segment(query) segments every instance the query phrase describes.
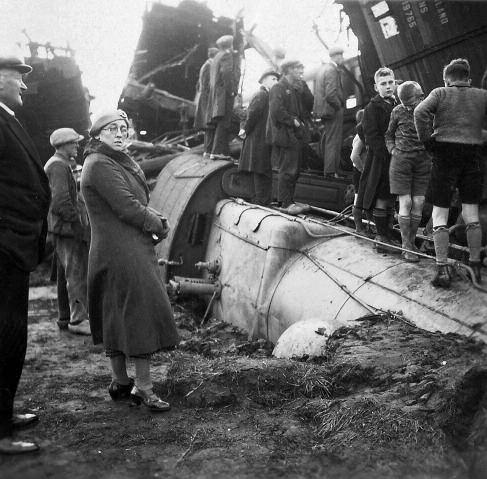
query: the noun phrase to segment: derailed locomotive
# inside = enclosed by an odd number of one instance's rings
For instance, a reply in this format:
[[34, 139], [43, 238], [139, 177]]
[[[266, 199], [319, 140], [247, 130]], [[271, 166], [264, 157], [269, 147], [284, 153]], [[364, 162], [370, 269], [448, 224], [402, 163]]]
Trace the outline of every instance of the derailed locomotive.
[[[185, 153], [161, 159], [162, 169], [153, 188], [151, 205], [167, 214], [173, 228], [168, 239], [157, 247], [164, 277], [178, 292], [204, 294], [214, 315], [248, 330], [250, 335], [264, 337], [275, 343], [288, 328], [296, 345], [321, 323], [326, 336], [338, 327], [367, 313], [390, 312], [425, 329], [474, 335], [485, 340], [487, 333], [484, 317], [487, 305], [487, 296], [463, 279], [455, 282], [452, 290], [438, 291], [429, 284], [433, 273], [429, 258], [416, 265], [411, 265], [399, 259], [374, 253], [366, 239], [354, 238], [346, 227], [338, 227], [335, 222], [308, 216], [292, 217], [275, 210], [259, 207], [231, 197], [245, 197], [245, 188], [233, 162], [204, 160], [196, 148]], [[349, 15], [351, 28], [359, 39], [361, 92], [358, 104], [348, 112], [349, 120], [371, 95], [372, 74], [380, 65], [388, 65], [395, 69], [399, 78], [420, 81], [426, 92], [441, 84], [441, 66], [454, 57], [463, 56], [471, 59], [473, 66], [473, 82], [478, 83], [487, 58], [483, 48], [487, 33], [486, 25], [482, 24], [487, 12], [487, 7], [479, 2], [426, 1], [342, 1], [343, 9]], [[296, 190], [296, 200], [339, 212], [346, 204], [347, 181], [324, 179], [321, 171], [309, 171], [301, 174]], [[154, 102], [155, 82], [130, 100], [133, 111], [142, 116], [138, 106]], [[186, 122], [191, 107], [181, 100], [179, 108], [181, 117]], [[162, 82], [166, 78], [163, 69], [156, 72]], [[293, 353], [299, 354], [313, 346], [309, 344]], [[214, 38], [224, 32], [219, 30], [212, 33]], [[191, 88], [184, 99], [191, 101]], [[157, 6], [159, 13], [170, 7]], [[142, 165], [150, 161], [142, 154]], [[148, 72], [141, 68], [139, 78]], [[159, 103], [154, 109], [162, 114]], [[122, 105], [128, 101], [122, 94]]]

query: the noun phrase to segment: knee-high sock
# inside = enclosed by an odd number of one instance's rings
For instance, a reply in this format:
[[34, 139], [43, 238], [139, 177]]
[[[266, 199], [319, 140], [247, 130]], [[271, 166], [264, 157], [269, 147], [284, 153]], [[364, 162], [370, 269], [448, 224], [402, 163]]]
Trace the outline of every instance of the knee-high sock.
[[126, 365], [126, 360], [125, 356], [121, 354], [110, 358], [110, 361], [112, 373], [112, 379], [118, 383], [124, 385], [129, 384], [129, 379], [127, 374]]
[[352, 213], [354, 220], [355, 226], [357, 231], [361, 231], [364, 228], [362, 220], [363, 216], [363, 211], [362, 209], [355, 206], [354, 205], [352, 209]]
[[410, 240], [412, 245], [415, 246], [415, 242], [416, 236], [422, 217], [422, 216], [411, 214], [410, 225]]
[[436, 257], [436, 263], [440, 265], [448, 264], [448, 255], [449, 237], [449, 233], [448, 229], [446, 225], [442, 225], [434, 228], [433, 231], [433, 237], [435, 249]]
[[402, 247], [406, 249], [412, 249], [411, 238], [411, 216], [405, 216], [399, 215], [398, 220], [400, 228], [402, 240]]
[[374, 208], [373, 213], [374, 220], [376, 227], [378, 235], [379, 235], [384, 239], [388, 238], [389, 234], [388, 222], [387, 211], [384, 209], [378, 208]]
[[473, 223], [468, 223], [466, 226], [466, 231], [467, 241], [470, 253], [470, 258], [469, 258], [471, 262], [480, 262], [480, 255], [482, 235], [481, 228], [480, 224], [477, 221]]
[[134, 358], [136, 376], [135, 380], [135, 384], [137, 388], [143, 390], [148, 391], [152, 390], [152, 386], [153, 387], [150, 375], [150, 359]]

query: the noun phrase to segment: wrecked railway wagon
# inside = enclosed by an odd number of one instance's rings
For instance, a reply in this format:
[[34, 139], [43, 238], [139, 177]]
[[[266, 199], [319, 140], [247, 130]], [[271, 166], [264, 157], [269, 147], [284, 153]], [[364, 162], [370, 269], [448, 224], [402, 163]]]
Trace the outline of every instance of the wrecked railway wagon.
[[[367, 239], [353, 237], [352, 230], [336, 224], [344, 218], [329, 211], [324, 212], [328, 217], [302, 216], [292, 217], [272, 209], [255, 206], [234, 197], [245, 198], [245, 182], [237, 172], [234, 162], [204, 160], [196, 147], [182, 154], [164, 157], [163, 168], [153, 185], [151, 205], [167, 215], [172, 226], [170, 236], [157, 247], [164, 278], [177, 292], [204, 295], [208, 304], [207, 312], [246, 329], [251, 336], [260, 336], [281, 344], [287, 354], [296, 343], [311, 349], [316, 346], [317, 323], [324, 336], [366, 314], [381, 312], [389, 312], [424, 329], [473, 335], [485, 341], [487, 334], [485, 315], [487, 299], [485, 291], [464, 279], [465, 268], [451, 259], [460, 275], [451, 290], [436, 290], [430, 284], [433, 258], [426, 256], [418, 266], [393, 257], [376, 255]], [[441, 66], [455, 56], [469, 57], [474, 65], [474, 82], [478, 82], [481, 70], [487, 63], [487, 52], [481, 48], [485, 42], [485, 25], [481, 24], [487, 16], [487, 4], [476, 2], [405, 1], [401, 2], [373, 1], [343, 1], [343, 11], [349, 15], [351, 28], [359, 39], [360, 51], [358, 61], [364, 101], [371, 94], [372, 74], [379, 65], [392, 65], [402, 79], [415, 79], [422, 83], [427, 91], [441, 84]], [[322, 214], [324, 209], [339, 211], [346, 205], [347, 180], [324, 179], [321, 171], [303, 171], [296, 189], [296, 200], [309, 204]], [[451, 251], [458, 260], [463, 253], [461, 245], [455, 245]], [[158, 98], [148, 87], [148, 97], [136, 101]], [[167, 72], [161, 69], [157, 74], [161, 83]], [[153, 127], [154, 134], [162, 135], [167, 132]], [[134, 115], [146, 115], [136, 108]], [[292, 342], [286, 343], [286, 335], [292, 336]], [[148, 149], [162, 146], [157, 142]], [[180, 75], [189, 69], [179, 68]], [[194, 27], [193, 38], [200, 27]], [[202, 63], [193, 65], [196, 71]]]
[[30, 55], [26, 60], [27, 64], [31, 65], [33, 70], [25, 79], [27, 89], [23, 95], [23, 108], [17, 113], [32, 138], [38, 150], [43, 164], [51, 157], [54, 151], [49, 142], [50, 135], [55, 129], [63, 127], [70, 127], [81, 133], [87, 138], [90, 125], [89, 108], [91, 98], [87, 88], [83, 86], [80, 69], [76, 62], [73, 50], [68, 47], [57, 47], [50, 44], [40, 44], [29, 39], [28, 46], [30, 50]]

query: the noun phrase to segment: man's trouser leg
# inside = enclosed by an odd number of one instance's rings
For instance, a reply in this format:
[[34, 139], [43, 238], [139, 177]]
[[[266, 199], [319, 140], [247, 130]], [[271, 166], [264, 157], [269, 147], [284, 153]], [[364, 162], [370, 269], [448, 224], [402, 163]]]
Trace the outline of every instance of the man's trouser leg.
[[229, 148], [229, 133], [226, 120], [222, 118], [217, 121], [211, 154], [216, 155], [224, 155], [229, 156], [230, 151]]
[[204, 153], [211, 153], [213, 145], [214, 138], [215, 132], [215, 128], [213, 126], [205, 128], [204, 139]]
[[270, 205], [272, 198], [272, 173], [268, 174], [256, 173], [254, 171], [253, 176], [255, 196], [254, 200], [256, 204], [263, 205]]
[[341, 159], [342, 140], [343, 128], [343, 109], [341, 109], [336, 112], [335, 118], [323, 120], [325, 138], [324, 145], [324, 175], [338, 173]]
[[[59, 259], [57, 257], [56, 264], [57, 273], [56, 278], [57, 288], [58, 310], [58, 320], [61, 322], [69, 322], [71, 314], [70, 313], [69, 297], [67, 288], [66, 279], [64, 268]], [[52, 253], [57, 255], [56, 251]]]
[[79, 324], [84, 320], [88, 320], [87, 307], [87, 245], [80, 241], [76, 241], [74, 238], [60, 237], [56, 239], [56, 251], [58, 258], [64, 269], [71, 313], [70, 324]]
[[28, 292], [29, 284], [29, 273], [19, 269], [4, 255], [0, 254], [0, 438], [10, 436], [12, 432], [12, 423], [13, 403], [21, 375], [25, 357], [27, 342]]
[[295, 186], [299, 175], [300, 155], [302, 150], [300, 146], [292, 148], [283, 148], [279, 147], [278, 154], [279, 167], [278, 174], [278, 200], [284, 209], [293, 203]]

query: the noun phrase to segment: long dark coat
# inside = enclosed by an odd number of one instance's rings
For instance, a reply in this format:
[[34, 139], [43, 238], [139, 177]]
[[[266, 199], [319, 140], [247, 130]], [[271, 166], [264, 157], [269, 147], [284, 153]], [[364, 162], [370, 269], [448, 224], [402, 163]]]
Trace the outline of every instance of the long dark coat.
[[208, 123], [208, 109], [210, 97], [210, 72], [212, 60], [208, 59], [202, 66], [199, 73], [199, 77], [197, 86], [196, 107], [194, 122], [194, 128], [203, 129], [207, 127]]
[[387, 131], [392, 110], [396, 104], [385, 100], [377, 94], [365, 108], [362, 124], [367, 150], [367, 155], [363, 171], [360, 182], [357, 200], [357, 206], [367, 210], [371, 209], [374, 205], [377, 198], [386, 199], [391, 197], [389, 185], [389, 177], [390, 155], [386, 147], [385, 140], [385, 132]]
[[29, 136], [14, 117], [0, 106], [0, 251], [12, 260], [20, 270], [29, 271], [34, 269], [42, 258], [47, 230], [47, 216], [50, 200], [50, 191], [48, 179], [45, 173], [35, 146]]
[[[300, 89], [296, 89], [284, 76], [271, 88], [269, 96], [269, 113], [266, 128], [266, 140], [269, 144], [280, 147], [289, 148], [294, 148], [298, 147], [309, 140], [309, 130], [307, 124], [313, 104], [313, 96], [305, 82], [302, 82]], [[299, 120], [303, 125], [299, 128], [294, 127], [294, 119]]]
[[232, 52], [228, 50], [223, 50], [218, 52], [211, 63], [210, 72], [210, 99], [209, 108], [210, 120], [219, 120], [223, 119], [228, 126], [230, 125], [233, 108], [234, 97], [237, 89], [237, 85], [235, 85], [234, 62]]
[[269, 92], [265, 87], [261, 87], [259, 91], [255, 94], [250, 103], [247, 112], [247, 117], [243, 129], [245, 130], [246, 136], [242, 147], [239, 164], [239, 170], [265, 174], [269, 176], [272, 174], [271, 159], [271, 147], [265, 140], [266, 125], [269, 107]]
[[178, 337], [169, 300], [160, 273], [150, 233], [147, 227], [149, 221], [157, 221], [157, 215], [147, 208], [149, 197], [144, 175], [138, 166], [127, 157], [129, 161], [124, 164], [103, 153], [96, 147], [88, 147], [81, 179], [81, 186], [91, 225], [91, 242], [88, 269], [88, 299], [90, 322], [94, 344], [102, 342], [106, 349], [121, 351], [127, 356], [148, 354], [178, 343]]
[[315, 82], [315, 94], [313, 112], [320, 118], [327, 119], [331, 119], [336, 116], [336, 112], [344, 107], [344, 101], [343, 90], [340, 72], [337, 65], [333, 63], [325, 63], [319, 70]]

